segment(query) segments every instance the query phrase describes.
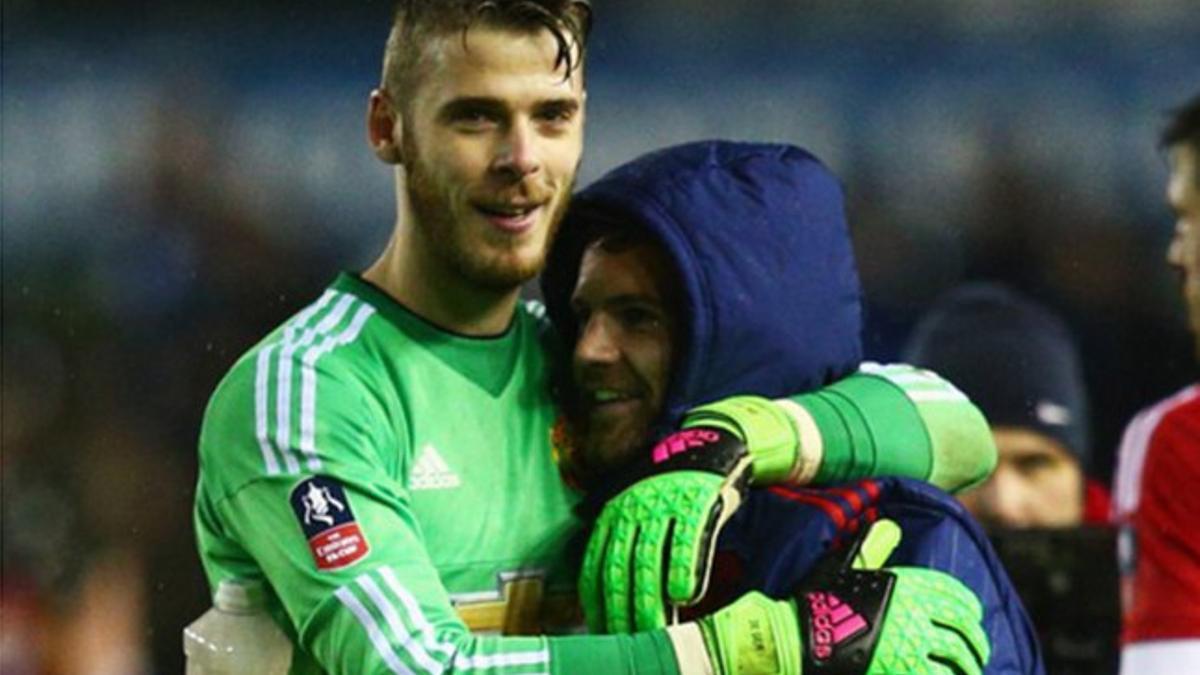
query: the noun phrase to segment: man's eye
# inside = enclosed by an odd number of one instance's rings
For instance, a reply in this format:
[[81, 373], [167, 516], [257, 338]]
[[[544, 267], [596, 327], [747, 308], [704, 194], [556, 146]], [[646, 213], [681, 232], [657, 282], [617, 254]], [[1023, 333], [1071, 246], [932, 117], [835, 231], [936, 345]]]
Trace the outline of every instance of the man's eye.
[[481, 110], [471, 110], [470, 109], [457, 112], [452, 116], [451, 120], [455, 125], [470, 128], [480, 128], [493, 126], [499, 123], [497, 116], [489, 111]]
[[637, 329], [648, 329], [657, 328], [661, 323], [662, 318], [661, 314], [646, 308], [636, 307], [629, 307], [621, 310], [618, 315], [622, 324], [628, 328]]
[[536, 111], [535, 118], [541, 121], [555, 124], [564, 123], [571, 121], [575, 115], [576, 107], [568, 104], [553, 104], [544, 106]]
[[1053, 467], [1057, 462], [1055, 458], [1045, 455], [1029, 455], [1018, 458], [1013, 462], [1015, 467], [1021, 474], [1030, 475]]

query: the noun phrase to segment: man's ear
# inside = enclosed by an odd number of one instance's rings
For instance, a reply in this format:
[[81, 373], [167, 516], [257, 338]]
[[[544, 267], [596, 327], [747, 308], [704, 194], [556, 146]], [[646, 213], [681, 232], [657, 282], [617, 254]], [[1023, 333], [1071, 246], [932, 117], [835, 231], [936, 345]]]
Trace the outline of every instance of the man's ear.
[[402, 126], [400, 116], [387, 93], [382, 88], [376, 88], [370, 93], [367, 120], [368, 141], [376, 156], [382, 161], [389, 164], [404, 164], [402, 149]]

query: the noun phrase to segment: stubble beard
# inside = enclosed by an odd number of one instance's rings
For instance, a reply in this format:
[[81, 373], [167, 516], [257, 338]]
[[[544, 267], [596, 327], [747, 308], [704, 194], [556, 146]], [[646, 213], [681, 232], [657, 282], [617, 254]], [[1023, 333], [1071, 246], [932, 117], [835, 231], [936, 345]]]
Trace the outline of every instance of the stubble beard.
[[619, 425], [600, 428], [593, 424], [583, 404], [576, 404], [576, 409], [571, 412], [574, 419], [573, 425], [578, 435], [577, 440], [581, 458], [590, 473], [599, 476], [622, 469], [637, 459], [639, 450], [645, 449], [651, 439], [649, 423], [638, 414], [634, 418], [624, 419]]
[[404, 154], [406, 158], [406, 191], [414, 218], [413, 226], [429, 241], [432, 254], [473, 285], [493, 292], [508, 292], [535, 278], [543, 269], [549, 248], [556, 236], [574, 189], [574, 183], [577, 172], [573, 174], [565, 192], [559, 195], [551, 213], [544, 242], [533, 258], [523, 259], [517, 251], [517, 245], [502, 247], [471, 241], [465, 225], [456, 221], [451, 207], [453, 196], [444, 184], [440, 186], [422, 159], [419, 149], [411, 139], [413, 134], [407, 132], [404, 136]]

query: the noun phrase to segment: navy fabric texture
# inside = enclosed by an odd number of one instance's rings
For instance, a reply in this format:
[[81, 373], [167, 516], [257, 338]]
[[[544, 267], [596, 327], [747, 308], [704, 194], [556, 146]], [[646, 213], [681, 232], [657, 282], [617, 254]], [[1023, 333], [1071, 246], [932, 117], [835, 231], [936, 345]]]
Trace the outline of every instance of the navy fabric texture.
[[[541, 284], [549, 315], [568, 345], [574, 343], [576, 326], [569, 305], [584, 247], [606, 226], [614, 224], [644, 228], [664, 246], [683, 285], [682, 317], [688, 326], [660, 425], [664, 431], [674, 427], [688, 408], [736, 394], [756, 394], [774, 398], [814, 390], [854, 372], [861, 362], [861, 295], [839, 182], [817, 158], [802, 149], [785, 145], [706, 141], [667, 148], [641, 157], [614, 170], [576, 195], [547, 261]], [[976, 592], [985, 608], [985, 624], [994, 653], [986, 674], [1042, 675], [1044, 669], [1031, 625], [988, 541], [955, 499], [932, 487], [912, 480], [886, 479], [848, 487], [813, 490], [790, 488], [755, 489], [721, 534], [713, 583], [703, 607], [711, 609], [751, 588], [785, 598], [826, 553], [851, 541], [863, 523], [881, 514], [895, 519], [904, 531], [903, 542], [888, 564], [922, 565], [952, 573]], [[591, 492], [586, 501], [595, 509], [611, 485]]]

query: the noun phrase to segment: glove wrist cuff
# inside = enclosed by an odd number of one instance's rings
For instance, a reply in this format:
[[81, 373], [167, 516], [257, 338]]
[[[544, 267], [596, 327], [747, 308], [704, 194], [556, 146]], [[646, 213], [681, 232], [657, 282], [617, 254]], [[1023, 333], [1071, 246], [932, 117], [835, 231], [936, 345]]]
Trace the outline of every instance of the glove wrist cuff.
[[651, 475], [683, 470], [702, 471], [727, 476], [744, 470], [743, 466], [750, 455], [746, 446], [738, 435], [720, 426], [693, 426], [673, 433], [655, 445], [651, 451]]
[[708, 654], [715, 672], [727, 675], [764, 672], [777, 673], [781, 675], [801, 675], [802, 648], [796, 610], [791, 600], [777, 601], [756, 592], [750, 592], [729, 606], [698, 622], [703, 632]]
[[736, 396], [695, 408], [689, 412], [683, 423], [684, 429], [701, 426], [721, 428], [735, 433], [744, 441], [752, 459], [753, 481], [760, 484], [770, 484], [788, 481], [796, 472], [800, 435], [791, 415], [774, 402], [758, 396]]

